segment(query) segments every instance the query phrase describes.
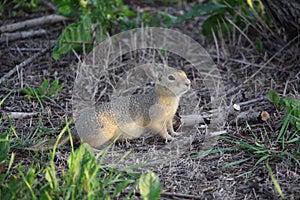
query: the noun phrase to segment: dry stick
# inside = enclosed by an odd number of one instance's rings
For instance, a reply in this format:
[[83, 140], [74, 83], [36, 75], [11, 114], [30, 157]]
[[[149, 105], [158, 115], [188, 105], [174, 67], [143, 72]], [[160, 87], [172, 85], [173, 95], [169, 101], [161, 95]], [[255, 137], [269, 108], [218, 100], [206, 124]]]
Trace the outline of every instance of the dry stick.
[[0, 79], [0, 84], [4, 82], [5, 80], [11, 76], [17, 71], [33, 61], [34, 60], [40, 56], [41, 56], [51, 49], [52, 49], [54, 45], [51, 45], [51, 46], [35, 54], [31, 57], [30, 57], [21, 63], [17, 65], [6, 74], [2, 77]]
[[262, 68], [260, 68], [246, 80], [242, 83], [244, 84], [246, 83], [259, 73], [264, 67], [268, 64], [281, 52], [293, 42], [300, 37], [300, 34], [298, 35], [294, 38], [291, 40], [277, 52], [265, 63], [260, 67]]
[[0, 33], [6, 32], [10, 32], [15, 31], [21, 29], [28, 28], [49, 23], [54, 23], [66, 20], [67, 18], [64, 17], [59, 15], [48, 15], [48, 16], [37, 18], [15, 23], [13, 24], [5, 25], [0, 27]]
[[264, 97], [259, 97], [261, 98], [250, 99], [250, 100], [238, 103], [236, 103], [240, 106], [243, 106], [258, 102], [259, 101], [261, 101], [265, 99]]
[[182, 124], [182, 126], [189, 127], [189, 126], [193, 126], [200, 123], [205, 123], [205, 120], [203, 119], [207, 118], [208, 119], [212, 117], [212, 114], [204, 116], [202, 115], [195, 115], [191, 114], [193, 115], [182, 115], [180, 120]]
[[198, 199], [203, 199], [203, 197], [201, 196], [190, 195], [181, 193], [163, 192], [165, 191], [161, 192], [161, 196], [165, 196], [176, 197], [183, 198]]
[[31, 117], [37, 116], [39, 113], [35, 112], [29, 112], [31, 113], [23, 112], [11, 112], [6, 114], [10, 117], [8, 118], [15, 119], [21, 119]]
[[266, 111], [258, 111], [248, 110], [250, 111], [241, 112], [236, 118], [236, 125], [240, 124], [238, 123], [241, 122], [249, 122], [254, 123], [265, 122], [270, 118], [270, 114]]
[[42, 29], [38, 30], [25, 31], [12, 33], [4, 33], [0, 39], [0, 44], [2, 43], [9, 42], [20, 39], [23, 39], [31, 37], [43, 35], [47, 33], [46, 30]]
[[255, 48], [255, 45], [254, 44], [242, 30], [232, 21], [228, 18], [225, 19], [236, 28], [242, 35], [246, 38], [253, 48]]
[[220, 61], [220, 53], [219, 48], [218, 41], [215, 34], [213, 30], [211, 30], [214, 40], [216, 48], [217, 54], [217, 65], [219, 65]]

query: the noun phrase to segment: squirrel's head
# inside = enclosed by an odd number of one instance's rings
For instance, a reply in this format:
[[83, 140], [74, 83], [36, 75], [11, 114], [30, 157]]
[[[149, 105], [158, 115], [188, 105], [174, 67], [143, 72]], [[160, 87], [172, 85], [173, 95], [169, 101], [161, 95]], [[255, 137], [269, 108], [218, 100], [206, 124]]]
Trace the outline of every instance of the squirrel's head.
[[170, 94], [177, 96], [175, 97], [180, 97], [190, 89], [190, 85], [191, 83], [189, 79], [187, 77], [184, 71], [175, 69], [174, 68], [167, 67], [162, 70], [164, 71], [158, 72], [156, 82], [156, 88], [161, 92], [165, 92], [172, 93]]

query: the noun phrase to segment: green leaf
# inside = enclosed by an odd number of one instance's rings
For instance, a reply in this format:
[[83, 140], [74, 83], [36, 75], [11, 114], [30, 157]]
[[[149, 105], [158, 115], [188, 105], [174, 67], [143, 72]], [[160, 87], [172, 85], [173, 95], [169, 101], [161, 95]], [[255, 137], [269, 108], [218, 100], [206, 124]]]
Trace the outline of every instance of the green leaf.
[[29, 99], [34, 97], [34, 93], [32, 88], [26, 85], [25, 87], [20, 89], [20, 91], [24, 94], [25, 94], [26, 97], [29, 98]]
[[147, 173], [142, 175], [141, 176], [139, 180], [139, 189], [142, 197], [146, 200], [155, 200], [159, 198], [160, 196], [161, 188], [161, 184], [157, 175], [154, 173], [150, 171], [147, 171]]
[[233, 25], [228, 22], [224, 20], [223, 15], [224, 14], [215, 14], [217, 15], [212, 15], [207, 19], [205, 21], [202, 26], [202, 31], [204, 35], [210, 38], [212, 38], [212, 31], [217, 32], [219, 31], [217, 30], [221, 30], [222, 34], [226, 35], [229, 32], [233, 29]]
[[131, 10], [130, 10], [128, 6], [122, 5], [122, 12], [123, 12], [125, 16], [130, 17], [135, 17], [138, 15], [136, 13]]
[[295, 124], [296, 129], [300, 131], [300, 122], [298, 120]]
[[66, 16], [72, 17], [77, 16], [78, 16], [80, 7], [80, 1], [76, 0], [52, 0], [52, 2], [59, 8], [56, 11], [56, 13]]
[[121, 182], [121, 183], [117, 185], [115, 191], [114, 190], [114, 195], [112, 196], [117, 196], [120, 192], [128, 186], [128, 184], [132, 183], [132, 180], [128, 179]]
[[54, 60], [58, 60], [61, 56], [67, 53], [73, 49], [76, 50], [82, 49], [82, 46], [86, 44], [91, 42], [91, 31], [92, 23], [90, 15], [86, 15], [81, 18], [80, 22], [71, 24], [66, 28], [64, 29], [57, 42], [56, 45], [53, 50], [52, 56]]
[[166, 27], [170, 27], [176, 24], [177, 23], [178, 23], [179, 18], [173, 15], [166, 13], [168, 12], [163, 12], [165, 13], [162, 13], [163, 17], [163, 23]]
[[54, 94], [57, 93], [62, 90], [62, 89], [64, 85], [63, 83], [59, 85], [59, 79], [55, 79], [51, 85], [51, 86], [48, 93], [47, 94], [48, 97], [50, 97]]
[[180, 22], [185, 20], [194, 18], [198, 16], [203, 16], [210, 15], [218, 13], [219, 14], [224, 13], [224, 12], [227, 7], [225, 5], [212, 2], [208, 3], [203, 5], [197, 6], [193, 8], [188, 12], [182, 16], [178, 19], [179, 21]]
[[261, 54], [263, 47], [262, 39], [260, 37], [256, 37], [255, 40], [256, 48]]
[[0, 134], [0, 153], [1, 151], [0, 156], [0, 163], [4, 162], [6, 159], [8, 155], [10, 148], [8, 138], [8, 133], [4, 133]]
[[47, 87], [48, 89], [49, 84], [49, 80], [47, 79], [45, 79], [42, 84], [40, 88], [38, 89], [37, 90], [37, 94], [42, 97], [43, 95], [44, 97]]

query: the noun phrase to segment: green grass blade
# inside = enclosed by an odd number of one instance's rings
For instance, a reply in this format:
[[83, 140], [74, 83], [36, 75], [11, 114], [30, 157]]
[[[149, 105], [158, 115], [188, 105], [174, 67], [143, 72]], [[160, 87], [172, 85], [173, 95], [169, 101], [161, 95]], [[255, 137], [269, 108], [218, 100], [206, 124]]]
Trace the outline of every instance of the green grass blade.
[[287, 130], [290, 118], [290, 115], [288, 115], [284, 117], [282, 126], [276, 140], [277, 143], [282, 137], [282, 136], [286, 131]]
[[1, 106], [4, 102], [11, 94], [13, 91], [12, 90], [7, 94], [6, 94], [2, 100], [0, 102], [0, 108]]
[[32, 90], [36, 99], [37, 99], [41, 107], [42, 113], [44, 113], [44, 107], [41, 101], [40, 95], [38, 94], [36, 90]]
[[250, 156], [250, 158], [242, 159], [237, 161], [231, 162], [225, 165], [224, 164], [224, 168], [225, 168], [236, 165], [243, 163], [253, 158], [251, 158]]
[[268, 162], [267, 161], [266, 165], [269, 173], [271, 177], [273, 183], [277, 191], [280, 195], [282, 199], [286, 199], [285, 198], [282, 191], [280, 186], [274, 175], [274, 174]]
[[190, 158], [194, 159], [197, 158], [206, 156], [212, 154], [221, 153], [228, 152], [236, 150], [235, 148], [220, 148], [222, 149], [217, 149], [209, 150], [197, 153], [190, 156]]
[[10, 147], [8, 137], [8, 133], [4, 133], [0, 134], [0, 153], [1, 151], [0, 156], [0, 164], [6, 160], [9, 152], [10, 151]]
[[272, 156], [268, 154], [266, 155], [265, 155], [261, 157], [260, 156], [260, 160], [259, 158], [255, 164], [255, 167], [262, 162], [268, 158]]

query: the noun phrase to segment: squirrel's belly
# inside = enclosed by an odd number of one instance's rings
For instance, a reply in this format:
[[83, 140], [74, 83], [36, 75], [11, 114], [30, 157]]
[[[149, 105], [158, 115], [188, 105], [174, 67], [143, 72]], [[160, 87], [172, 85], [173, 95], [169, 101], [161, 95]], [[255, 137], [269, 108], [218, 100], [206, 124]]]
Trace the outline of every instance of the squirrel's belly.
[[126, 139], [132, 139], [137, 138], [141, 136], [147, 132], [147, 128], [145, 126], [141, 126], [141, 125], [135, 122], [129, 122], [131, 123], [122, 124], [119, 126], [118, 127], [122, 133], [123, 138]]

